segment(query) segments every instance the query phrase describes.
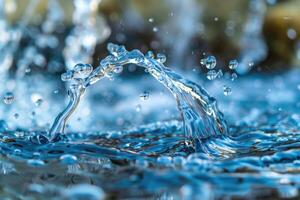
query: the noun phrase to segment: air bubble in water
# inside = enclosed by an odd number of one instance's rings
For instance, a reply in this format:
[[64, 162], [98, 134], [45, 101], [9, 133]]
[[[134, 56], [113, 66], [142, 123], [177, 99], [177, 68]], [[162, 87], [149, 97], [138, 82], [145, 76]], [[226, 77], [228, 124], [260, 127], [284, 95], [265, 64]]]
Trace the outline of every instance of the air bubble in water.
[[12, 92], [8, 92], [4, 95], [3, 100], [3, 102], [6, 104], [12, 104], [14, 100], [14, 96]]
[[213, 80], [217, 77], [218, 73], [214, 70], [209, 70], [211, 71], [208, 71], [206, 76], [208, 80]]
[[236, 69], [238, 66], [238, 61], [236, 60], [231, 60], [229, 63], [229, 68], [232, 70]]
[[154, 26], [156, 27], [153, 27], [153, 32], [158, 32], [159, 28], [158, 30], [158, 27]]
[[140, 95], [140, 99], [143, 100], [147, 100], [149, 97], [149, 92], [145, 91], [141, 94]]
[[224, 84], [223, 91], [224, 95], [227, 96], [231, 95], [232, 91], [231, 88], [225, 85]]
[[161, 63], [164, 63], [166, 60], [166, 56], [164, 54], [158, 53], [157, 56], [156, 60]]
[[216, 65], [216, 58], [213, 56], [208, 56], [205, 61], [205, 65], [207, 69], [214, 69]]

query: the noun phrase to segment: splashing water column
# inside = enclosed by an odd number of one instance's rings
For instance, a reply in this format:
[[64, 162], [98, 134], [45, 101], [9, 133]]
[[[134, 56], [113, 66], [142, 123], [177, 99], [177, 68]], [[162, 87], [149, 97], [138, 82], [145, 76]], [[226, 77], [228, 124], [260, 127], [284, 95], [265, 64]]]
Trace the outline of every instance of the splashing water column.
[[[210, 96], [202, 87], [182, 77], [163, 65], [165, 57], [160, 55], [156, 61], [152, 52], [148, 52], [145, 56], [138, 50], [127, 51], [124, 46], [120, 46], [110, 43], [107, 48], [111, 54], [102, 60], [99, 67], [91, 71], [91, 67], [82, 68], [87, 65], [80, 64], [76, 65], [73, 70], [68, 71], [62, 75], [62, 80], [71, 82], [75, 82], [69, 90], [70, 101], [66, 109], [58, 115], [53, 124], [50, 133], [53, 138], [56, 133], [63, 133], [65, 125], [68, 119], [75, 110], [81, 99], [86, 88], [112, 73], [113, 73], [117, 67], [129, 64], [135, 64], [146, 69], [154, 78], [165, 86], [172, 93], [176, 100], [183, 120], [184, 130], [187, 139], [192, 140], [195, 144], [206, 138], [227, 135], [228, 131], [227, 126], [222, 114], [218, 109], [216, 100]], [[79, 72], [84, 75], [80, 77], [76, 76]]]

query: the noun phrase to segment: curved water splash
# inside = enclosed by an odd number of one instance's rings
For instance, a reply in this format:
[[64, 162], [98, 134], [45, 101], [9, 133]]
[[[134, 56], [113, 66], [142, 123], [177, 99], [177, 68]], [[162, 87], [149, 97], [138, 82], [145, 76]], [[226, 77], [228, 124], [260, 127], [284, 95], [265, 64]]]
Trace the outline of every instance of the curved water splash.
[[99, 66], [94, 70], [92, 72], [90, 65], [77, 64], [74, 69], [68, 71], [62, 75], [62, 80], [72, 82], [72, 87], [68, 91], [70, 99], [70, 102], [66, 109], [57, 116], [50, 131], [52, 137], [57, 133], [63, 132], [66, 123], [68, 119], [77, 106], [86, 88], [103, 78], [112, 75], [116, 69], [127, 64], [135, 64], [146, 69], [152, 76], [170, 90], [170, 91], [176, 100], [183, 120], [185, 136], [194, 142], [200, 141], [207, 138], [212, 137], [227, 135], [228, 131], [227, 126], [222, 114], [218, 109], [216, 100], [212, 97], [200, 86], [195, 83], [184, 78], [163, 65], [166, 59], [164, 55], [158, 54], [155, 60], [153, 53], [150, 51], [145, 55], [138, 50], [127, 51], [124, 46], [119, 46], [112, 43], [108, 44], [108, 49], [111, 54], [101, 61]]

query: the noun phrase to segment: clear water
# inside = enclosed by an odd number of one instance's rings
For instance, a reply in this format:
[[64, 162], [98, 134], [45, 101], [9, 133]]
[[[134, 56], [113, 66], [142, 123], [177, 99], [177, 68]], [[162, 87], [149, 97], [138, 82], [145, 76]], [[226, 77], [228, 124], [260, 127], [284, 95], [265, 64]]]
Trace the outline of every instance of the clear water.
[[[10, 36], [0, 38], [0, 70], [2, 103], [0, 107], [0, 199], [184, 199], [227, 199], [234, 198], [263, 199], [299, 198], [300, 176], [300, 153], [299, 149], [300, 117], [300, 71], [291, 71], [284, 74], [268, 76], [255, 74], [239, 77], [233, 71], [242, 74], [247, 72], [265, 56], [266, 50], [260, 34], [265, 10], [265, 1], [251, 1], [249, 15], [241, 41], [243, 47], [239, 61], [233, 60], [228, 63], [231, 74], [223, 74], [216, 64], [216, 58], [212, 57], [202, 63], [208, 70], [204, 81], [194, 72], [185, 72], [185, 78], [164, 65], [166, 59], [165, 55], [149, 52], [144, 55], [138, 50], [127, 51], [123, 46], [109, 44], [108, 49], [111, 54], [102, 60], [99, 66], [94, 69], [89, 64], [75, 64], [79, 62], [90, 63], [96, 45], [108, 37], [110, 30], [102, 18], [93, 14], [100, 1], [96, 0], [74, 0], [73, 28], [63, 40], [65, 46], [59, 47], [61, 36], [57, 33], [64, 17], [58, 0], [49, 1], [48, 13], [40, 31], [29, 29], [27, 24], [39, 0], [30, 0], [26, 12], [17, 26], [12, 26], [8, 23], [4, 14], [4, 2], [0, 0], [0, 32], [2, 36]], [[171, 7], [183, 11], [190, 10], [187, 16], [185, 12], [178, 13], [174, 16], [182, 21], [178, 24], [171, 20], [163, 27], [153, 27], [153, 31], [160, 35], [166, 28], [174, 37], [181, 31], [183, 36], [172, 52], [176, 66], [181, 63], [188, 44], [195, 33], [194, 27], [199, 12], [190, 9], [196, 2], [191, 0], [182, 7], [182, 2], [169, 2]], [[61, 76], [68, 89], [68, 94], [63, 93], [65, 85], [50, 76], [31, 73], [31, 66], [44, 68], [46, 58], [42, 51], [58, 51], [48, 62], [48, 71], [60, 69], [58, 56], [62, 56], [69, 70]], [[139, 77], [121, 78], [124, 71], [129, 70], [138, 65], [145, 73]], [[20, 43], [25, 36], [35, 42], [21, 48]], [[174, 41], [161, 35], [164, 41], [173, 45]], [[11, 76], [12, 65], [16, 65], [16, 76]], [[70, 99], [64, 102], [65, 95]], [[163, 88], [169, 92], [169, 97]]]
[[[1, 120], [1, 195], [5, 197], [29, 199], [58, 198], [77, 198], [82, 197], [86, 199], [116, 198], [185, 199], [214, 199], [231, 197], [250, 198], [292, 198], [298, 196], [299, 180], [299, 141], [300, 111], [299, 78], [299, 71], [293, 71], [271, 79], [262, 75], [249, 76], [237, 79], [238, 83], [232, 86], [232, 94], [226, 96], [223, 92], [224, 80], [217, 80], [212, 84], [204, 84], [220, 101], [220, 109], [225, 113], [224, 117], [217, 107], [215, 101], [199, 86], [163, 66], [164, 56], [160, 55], [155, 59], [151, 52], [144, 55], [137, 50], [127, 51], [124, 47], [110, 44], [108, 48], [111, 54], [101, 61], [101, 65], [92, 71], [90, 65], [79, 65], [62, 75], [63, 79], [71, 83], [69, 94], [70, 102], [66, 109], [59, 115], [49, 131], [8, 130], [6, 122]], [[148, 73], [170, 90], [177, 102], [182, 119], [153, 122], [147, 125], [130, 127], [121, 131], [64, 132], [64, 125], [79, 102], [84, 100], [83, 94], [90, 89], [91, 84], [100, 84], [104, 77], [112, 78], [114, 72], [120, 72], [120, 66], [131, 63], [145, 68]]]

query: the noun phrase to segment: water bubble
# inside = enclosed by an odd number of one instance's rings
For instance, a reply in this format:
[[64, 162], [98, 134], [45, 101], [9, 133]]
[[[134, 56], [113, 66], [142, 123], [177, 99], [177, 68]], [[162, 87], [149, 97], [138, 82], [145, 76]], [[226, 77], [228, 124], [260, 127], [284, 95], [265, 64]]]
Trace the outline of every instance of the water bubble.
[[140, 99], [145, 101], [146, 100], [149, 98], [149, 92], [145, 91], [141, 94], [140, 95]]
[[164, 54], [158, 53], [157, 56], [156, 60], [161, 63], [164, 63], [166, 60], [166, 56]]
[[213, 56], [209, 56], [206, 58], [205, 65], [207, 69], [214, 69], [216, 65], [216, 58]]
[[152, 22], [153, 24], [154, 20], [153, 18], [149, 18], [148, 20], [151, 24]]
[[212, 70], [208, 71], [206, 76], [208, 80], [214, 80], [217, 76], [217, 72], [215, 70]]
[[224, 84], [223, 91], [225, 96], [227, 96], [231, 95], [232, 91], [231, 88], [225, 85]]
[[79, 78], [83, 79], [89, 76], [92, 71], [93, 71], [93, 67], [89, 64], [85, 64], [79, 63], [80, 64], [76, 64], [73, 70], [74, 72], [74, 78]]
[[236, 60], [231, 60], [229, 63], [229, 68], [232, 70], [236, 69], [238, 66], [238, 61]]
[[61, 156], [60, 159], [61, 163], [69, 165], [75, 164], [77, 161], [77, 157], [74, 155], [69, 154], [65, 154]]
[[64, 81], [68, 81], [72, 80], [74, 76], [74, 72], [72, 70], [68, 70], [68, 71], [62, 74], [61, 76], [61, 80]]
[[5, 93], [5, 94], [3, 98], [3, 102], [6, 104], [12, 104], [14, 100], [14, 94], [12, 92], [9, 92]]

